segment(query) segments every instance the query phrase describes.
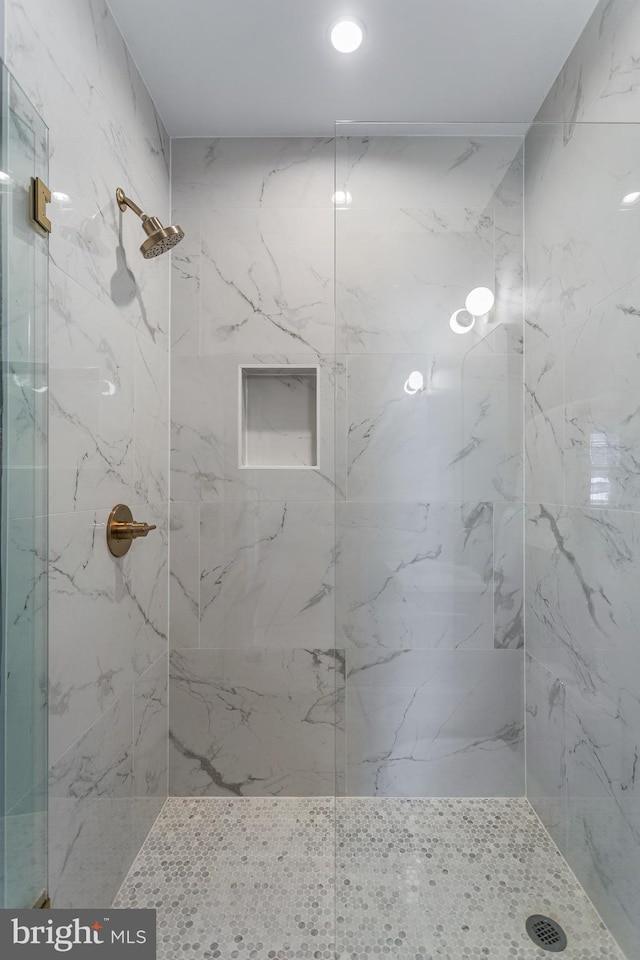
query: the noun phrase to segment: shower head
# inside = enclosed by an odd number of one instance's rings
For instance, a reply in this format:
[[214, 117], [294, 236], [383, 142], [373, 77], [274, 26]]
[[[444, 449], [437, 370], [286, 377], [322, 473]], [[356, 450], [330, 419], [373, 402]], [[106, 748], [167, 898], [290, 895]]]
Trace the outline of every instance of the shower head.
[[125, 194], [121, 188], [116, 189], [116, 200], [120, 209], [124, 211], [129, 207], [141, 219], [147, 238], [141, 245], [140, 250], [145, 259], [151, 259], [160, 255], [180, 242], [184, 237], [184, 232], [180, 226], [174, 225], [164, 227], [157, 217], [149, 217], [131, 200]]

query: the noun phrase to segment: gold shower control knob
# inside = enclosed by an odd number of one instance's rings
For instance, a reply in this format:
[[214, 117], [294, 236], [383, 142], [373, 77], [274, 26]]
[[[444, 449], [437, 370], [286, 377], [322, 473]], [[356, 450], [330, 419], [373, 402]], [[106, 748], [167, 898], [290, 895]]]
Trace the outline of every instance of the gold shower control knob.
[[106, 534], [108, 547], [113, 556], [120, 557], [124, 556], [130, 548], [132, 540], [141, 537], [146, 537], [149, 531], [156, 529], [156, 525], [152, 525], [142, 522], [133, 521], [133, 516], [129, 507], [123, 504], [118, 504], [113, 509], [108, 518]]

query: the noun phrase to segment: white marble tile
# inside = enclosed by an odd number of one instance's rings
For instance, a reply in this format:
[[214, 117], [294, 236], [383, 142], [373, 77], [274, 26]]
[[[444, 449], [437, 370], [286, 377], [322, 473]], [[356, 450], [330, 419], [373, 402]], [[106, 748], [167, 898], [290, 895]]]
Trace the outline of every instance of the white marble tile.
[[209, 210], [202, 227], [200, 324], [200, 350], [203, 355], [248, 351], [313, 352], [325, 354], [334, 350], [333, 265], [333, 213], [329, 210], [287, 209]]
[[223, 447], [224, 417], [233, 415], [228, 406], [233, 402], [237, 411], [237, 390], [229, 396], [224, 394], [221, 383], [221, 360], [212, 357], [174, 356], [171, 363], [171, 499], [182, 501], [218, 500], [224, 494], [224, 454]]
[[464, 307], [466, 297], [473, 288], [484, 286], [495, 290], [495, 219], [492, 211], [455, 207], [420, 208], [414, 203], [401, 209], [339, 209], [336, 218], [336, 294], [338, 351], [349, 353], [465, 353], [470, 349], [491, 351], [493, 324], [479, 320], [469, 334], [460, 337], [450, 329], [449, 320], [454, 311]]
[[134, 686], [134, 719], [133, 758], [134, 832], [135, 850], [141, 845], [160, 810], [168, 792], [168, 654], [163, 654], [146, 672], [139, 677]]
[[170, 505], [170, 586], [169, 599], [170, 621], [170, 641], [172, 648], [199, 647], [200, 596], [200, 505], [193, 502], [179, 502], [173, 501]]
[[200, 328], [201, 239], [201, 207], [184, 201], [181, 185], [172, 183], [172, 223], [180, 225], [185, 232], [185, 236], [180, 245], [171, 251], [171, 351], [173, 356], [182, 355], [195, 355], [199, 354]]
[[640, 819], [637, 801], [623, 801], [624, 817], [612, 798], [589, 796], [569, 799], [569, 842], [567, 859], [587, 894], [628, 958], [637, 956], [640, 943], [637, 888], [638, 866], [638, 837], [640, 829]]
[[553, 333], [638, 276], [637, 263], [633, 253], [640, 214], [640, 207], [621, 204], [623, 196], [636, 189], [640, 172], [638, 156], [640, 133], [633, 124], [577, 125], [573, 126], [536, 128], [530, 135], [534, 157], [529, 158], [526, 197], [527, 321], [531, 342]]
[[524, 644], [524, 587], [523, 583], [524, 573], [523, 562], [524, 556], [524, 512], [521, 504], [505, 503], [493, 503], [493, 554], [494, 626], [494, 647], [499, 648], [521, 648]]
[[337, 563], [336, 574], [337, 642], [348, 647], [378, 648], [379, 653], [417, 648], [492, 649], [494, 644], [493, 623], [493, 510], [489, 503], [368, 503], [351, 502], [337, 504]]
[[399, 136], [342, 137], [338, 140], [336, 150], [337, 160], [336, 183], [338, 189], [348, 190], [352, 197], [351, 208], [400, 207], [468, 207], [480, 210], [493, 204], [496, 191], [513, 161], [517, 163], [522, 145], [522, 136], [464, 136], [430, 135], [432, 128], [427, 123], [416, 128], [425, 135]]
[[49, 387], [48, 366], [45, 362], [9, 361], [4, 365], [2, 380], [4, 424], [3, 436], [4, 448], [4, 507], [7, 519], [41, 516], [46, 515], [48, 505], [47, 472], [48, 463]]
[[330, 502], [254, 502], [226, 503], [221, 514], [218, 504], [203, 504], [201, 508], [201, 624], [200, 643], [202, 647], [235, 648], [272, 648], [277, 658], [280, 648], [324, 648], [333, 644], [334, 622], [334, 504]]
[[46, 548], [47, 522], [45, 517], [17, 519], [6, 522], [3, 533], [3, 684], [3, 727], [4, 811], [8, 812], [32, 793], [35, 785], [47, 776], [47, 739], [45, 719], [47, 711], [47, 557]]
[[[518, 356], [457, 358], [453, 356], [350, 356], [348, 362], [348, 497], [354, 500], [400, 500], [409, 501], [518, 499], [521, 495], [521, 360]], [[403, 387], [413, 369], [424, 376], [425, 390], [409, 396]]]
[[636, 423], [638, 415], [637, 390], [637, 358], [640, 353], [639, 303], [640, 283], [635, 282], [597, 306], [581, 319], [569, 325], [565, 331], [565, 381], [566, 385], [565, 470], [567, 502], [578, 505], [638, 510], [640, 503], [640, 482], [637, 477], [640, 445]]
[[0, 833], [0, 848], [3, 858], [3, 873], [0, 885], [3, 908], [23, 909], [25, 904], [33, 905], [40, 895], [47, 878], [48, 848], [47, 785], [45, 781], [38, 782], [28, 795], [2, 817]]
[[[41, 0], [33, 0], [28, 5], [13, 3], [7, 9], [7, 62], [49, 126], [51, 145], [50, 182], [53, 190], [69, 195], [70, 201], [52, 209], [53, 231], [50, 244], [52, 260], [95, 296], [107, 302], [116, 302], [128, 320], [160, 343], [167, 340], [169, 262], [145, 264], [136, 250], [143, 238], [138, 221], [131, 213], [123, 225], [123, 248], [128, 254], [128, 270], [123, 266], [119, 248], [119, 217], [113, 193], [119, 182], [145, 206], [160, 218], [168, 216], [169, 182], [165, 132], [105, 3], [94, 0], [80, 11], [73, 0], [64, 0], [55, 11]], [[86, 50], [94, 50], [94, 55], [87, 61]]]
[[335, 795], [334, 746], [336, 723], [336, 689], [344, 679], [343, 658], [333, 650], [285, 650], [222, 651], [206, 650], [172, 652], [170, 679], [171, 714], [170, 727], [170, 792], [174, 795], [207, 796], [302, 796]]
[[169, 526], [168, 503], [142, 504], [132, 505], [134, 519], [156, 524], [156, 529], [149, 532], [146, 538], [134, 541], [128, 554], [120, 561], [116, 561], [116, 565], [121, 564], [122, 585], [124, 589], [124, 597], [120, 597], [118, 580], [115, 595], [116, 602], [125, 601], [129, 619], [127, 633], [130, 646], [132, 665], [136, 676], [140, 676], [168, 650]]
[[525, 353], [524, 425], [525, 437], [525, 487], [527, 500], [558, 504], [564, 502], [565, 424], [564, 391], [563, 333], [559, 333], [527, 348]]
[[[224, 640], [226, 636], [224, 621], [223, 574], [227, 567], [227, 551], [225, 529], [225, 523], [227, 504], [219, 502], [200, 503], [198, 518], [189, 517], [189, 533], [195, 520], [195, 538], [189, 548], [189, 564], [192, 577], [194, 548], [196, 552], [196, 574], [198, 583], [197, 632], [192, 628], [189, 632], [192, 639], [198, 639], [198, 643], [190, 643], [191, 646], [201, 645], [210, 647], [225, 646]], [[230, 646], [234, 646], [237, 638], [231, 637]], [[179, 643], [171, 646], [180, 647]]]
[[521, 651], [397, 651], [379, 659], [375, 650], [367, 655], [349, 654], [347, 661], [347, 789], [348, 795], [387, 796], [514, 796], [523, 793], [523, 676]]
[[153, 505], [142, 518], [159, 525], [145, 540], [134, 543], [128, 555], [120, 560], [112, 557], [106, 546], [105, 527], [108, 511], [89, 512], [52, 516], [50, 524], [49, 741], [50, 757], [53, 762], [123, 694], [137, 674], [142, 674], [167, 648], [167, 522], [165, 505]]
[[302, 208], [306, 207], [332, 209], [332, 198], [334, 190], [334, 145], [332, 139], [294, 138], [194, 139], [172, 140], [172, 179], [187, 195], [191, 192], [199, 198], [204, 198], [208, 209], [237, 208]]
[[526, 707], [525, 728], [527, 797], [562, 853], [567, 854], [567, 744], [566, 721], [566, 688], [564, 683], [555, 677], [536, 659], [528, 655], [525, 657]]
[[524, 216], [524, 148], [521, 149], [509, 166], [496, 192], [496, 202], [494, 208], [495, 230], [495, 306], [490, 319], [494, 330], [493, 345], [496, 353], [522, 353], [524, 329], [524, 245], [525, 239]]
[[170, 437], [169, 408], [169, 357], [165, 351], [155, 346], [148, 338], [138, 334], [135, 339], [134, 372], [134, 485], [136, 500], [144, 502], [167, 501], [169, 493], [169, 441]]
[[110, 506], [130, 499], [134, 481], [134, 333], [113, 308], [109, 308], [52, 265], [51, 270], [50, 335], [50, 421], [49, 448], [50, 470], [50, 510], [54, 513]]
[[49, 780], [50, 896], [57, 907], [103, 907], [111, 902], [124, 877], [135, 852], [133, 846], [133, 801], [132, 696], [130, 686], [105, 714], [52, 766]]
[[528, 507], [526, 578], [527, 582], [527, 649], [560, 679], [569, 682], [583, 692], [597, 692], [606, 677], [603, 670], [608, 658], [623, 655], [630, 658], [629, 663], [635, 666], [636, 656], [630, 638], [636, 635], [640, 614], [636, 588], [640, 551], [640, 525], [637, 514], [628, 512], [534, 505]]

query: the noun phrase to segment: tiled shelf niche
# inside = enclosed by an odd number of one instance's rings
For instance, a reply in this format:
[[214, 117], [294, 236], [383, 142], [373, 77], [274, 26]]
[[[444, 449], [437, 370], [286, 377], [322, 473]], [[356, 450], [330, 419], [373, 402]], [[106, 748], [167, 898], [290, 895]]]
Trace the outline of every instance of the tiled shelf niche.
[[255, 469], [312, 469], [318, 467], [318, 367], [273, 366], [240, 366], [240, 467]]

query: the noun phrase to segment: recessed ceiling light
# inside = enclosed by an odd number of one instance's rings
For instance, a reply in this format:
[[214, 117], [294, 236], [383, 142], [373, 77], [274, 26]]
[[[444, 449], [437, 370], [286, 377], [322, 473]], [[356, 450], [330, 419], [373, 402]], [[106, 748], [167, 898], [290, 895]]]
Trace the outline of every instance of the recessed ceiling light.
[[622, 203], [626, 205], [631, 205], [636, 203], [640, 198], [640, 192], [635, 191], [623, 196]]
[[345, 18], [335, 23], [331, 30], [330, 37], [332, 44], [337, 51], [344, 53], [354, 52], [361, 45], [363, 38], [363, 28], [357, 21], [351, 18]]

